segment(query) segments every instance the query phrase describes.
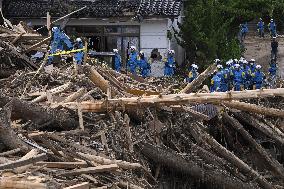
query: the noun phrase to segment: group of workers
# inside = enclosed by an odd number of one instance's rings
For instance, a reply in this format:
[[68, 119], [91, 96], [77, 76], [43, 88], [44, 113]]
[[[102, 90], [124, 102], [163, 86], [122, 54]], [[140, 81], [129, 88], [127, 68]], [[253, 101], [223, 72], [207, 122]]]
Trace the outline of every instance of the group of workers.
[[[131, 45], [130, 50], [129, 57], [127, 63], [127, 69], [131, 74], [135, 75], [139, 74], [140, 75], [144, 78], [148, 77], [151, 71], [151, 66], [145, 55], [146, 54], [142, 51], [138, 52], [136, 47]], [[164, 67], [164, 75], [170, 77], [174, 75], [174, 71], [175, 65], [176, 64], [174, 56], [175, 52], [174, 50], [170, 50], [169, 49], [167, 58], [164, 61], [165, 66]], [[115, 69], [118, 73], [119, 72], [121, 71], [121, 57], [119, 53], [118, 49], [112, 49], [115, 54]]]
[[[275, 19], [271, 19], [268, 25], [267, 25], [269, 33], [270, 33], [271, 37], [276, 37], [277, 35], [276, 24], [274, 20]], [[257, 31], [259, 35], [259, 37], [264, 38], [265, 30], [265, 24], [262, 18], [260, 18], [258, 23], [257, 24]], [[244, 40], [246, 36], [249, 31], [247, 22], [243, 23], [245, 24], [240, 24], [240, 33], [241, 41], [243, 41]]]
[[[266, 77], [263, 71], [261, 65], [257, 65], [254, 59], [248, 61], [242, 57], [240, 60], [236, 59], [232, 59], [226, 62], [226, 66], [224, 67], [219, 59], [216, 59], [215, 62], [217, 69], [214, 74], [211, 80], [211, 84], [210, 89], [211, 92], [224, 92], [232, 90], [237, 91], [245, 90], [260, 89], [264, 87]], [[186, 80], [189, 82], [191, 82], [198, 77], [198, 67], [196, 64], [192, 64], [189, 70], [189, 74]], [[270, 64], [269, 73], [269, 77], [275, 79], [277, 72], [277, 65], [275, 60], [273, 59]]]

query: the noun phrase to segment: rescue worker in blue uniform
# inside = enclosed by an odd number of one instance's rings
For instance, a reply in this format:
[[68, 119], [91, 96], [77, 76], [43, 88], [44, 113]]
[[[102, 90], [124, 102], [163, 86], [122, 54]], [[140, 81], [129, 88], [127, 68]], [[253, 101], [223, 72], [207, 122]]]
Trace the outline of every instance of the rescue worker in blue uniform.
[[254, 73], [256, 69], [255, 59], [252, 59], [249, 61], [251, 73]]
[[277, 73], [277, 64], [275, 60], [274, 59], [272, 60], [271, 61], [269, 69], [269, 73], [270, 77], [275, 77]]
[[249, 30], [248, 27], [247, 22], [245, 23], [240, 25], [240, 29], [241, 41], [243, 41], [246, 37], [247, 34]]
[[118, 49], [113, 49], [114, 55], [115, 53], [114, 62], [114, 66], [116, 71], [119, 72], [121, 71], [121, 57], [119, 53]]
[[250, 90], [252, 85], [251, 79], [252, 80], [251, 76], [251, 72], [250, 65], [249, 65], [247, 60], [244, 60], [243, 63], [244, 63], [243, 70], [245, 74], [244, 81], [244, 87], [246, 90]]
[[232, 64], [233, 64], [233, 60], [232, 59], [226, 62], [226, 68], [224, 70], [225, 74], [226, 72], [227, 77], [226, 81], [228, 90], [231, 90], [231, 84], [232, 86], [231, 77], [233, 69]]
[[169, 50], [168, 52], [168, 56], [165, 62], [164, 75], [167, 76], [172, 77], [174, 74], [175, 63], [175, 59], [174, 57], [175, 51], [173, 50]]
[[[60, 51], [64, 50], [64, 43], [67, 47], [69, 51], [70, 50], [74, 47], [73, 46], [71, 42], [69, 37], [62, 31], [58, 27], [54, 27], [52, 28], [52, 32], [51, 47], [50, 54], [54, 54], [58, 51]], [[48, 60], [48, 64], [51, 64], [53, 60], [54, 57], [53, 56], [49, 56]]]
[[141, 74], [143, 78], [145, 78], [149, 76], [149, 73], [151, 69], [150, 64], [148, 62], [146, 56], [145, 58], [145, 53], [142, 51], [140, 51], [139, 56], [139, 62], [140, 74]]
[[276, 24], [272, 18], [269, 24], [268, 23], [268, 28], [270, 32], [271, 37], [276, 37], [277, 36], [276, 25]]
[[136, 71], [138, 64], [138, 59], [139, 57], [135, 46], [131, 46], [130, 49], [131, 52], [130, 53], [129, 59], [127, 63], [128, 68], [131, 73], [136, 75]]
[[[78, 52], [77, 51], [74, 55], [75, 62], [79, 65], [82, 65], [84, 56], [84, 52], [82, 51]], [[82, 49], [84, 48], [83, 43], [81, 38], [77, 38], [74, 45], [73, 49], [75, 50], [78, 49]]]
[[261, 17], [257, 25], [257, 30], [259, 34], [260, 39], [261, 37], [264, 38], [264, 28], [265, 24], [262, 19]]
[[261, 70], [262, 66], [261, 68], [261, 65], [257, 65], [256, 67], [256, 71], [253, 75], [254, 83], [254, 89], [261, 89], [263, 86], [264, 81], [265, 77], [265, 75]]
[[217, 71], [215, 71], [215, 73], [211, 80], [210, 92], [213, 93], [211, 92], [216, 92], [220, 90], [221, 80], [221, 78], [217, 75]]
[[238, 64], [236, 64], [234, 68], [234, 71], [232, 73], [233, 79], [234, 91], [240, 91], [242, 90], [242, 86], [244, 81], [245, 74], [241, 68], [240, 70], [240, 65]]
[[196, 64], [192, 64], [189, 69], [188, 77], [186, 79], [187, 82], [190, 83], [197, 78], [199, 74], [198, 71], [198, 66]]
[[224, 92], [228, 91], [228, 85], [227, 81], [228, 77], [227, 73], [226, 73], [224, 69], [223, 71], [223, 66], [220, 64], [218, 65], [217, 66], [217, 71], [216, 75], [220, 78], [220, 85], [219, 89], [216, 90], [219, 92]]

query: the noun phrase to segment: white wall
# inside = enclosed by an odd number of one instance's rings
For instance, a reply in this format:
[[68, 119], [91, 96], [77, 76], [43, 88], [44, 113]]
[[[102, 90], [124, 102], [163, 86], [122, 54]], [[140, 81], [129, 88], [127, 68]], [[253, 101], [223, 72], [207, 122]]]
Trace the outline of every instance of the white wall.
[[166, 53], [168, 48], [169, 48], [169, 41], [167, 38], [168, 23], [168, 19], [162, 19], [156, 20], [158, 19], [154, 19], [150, 20], [145, 20], [141, 23], [140, 32], [140, 48], [149, 56], [151, 52], [154, 48], [158, 48], [162, 56]]

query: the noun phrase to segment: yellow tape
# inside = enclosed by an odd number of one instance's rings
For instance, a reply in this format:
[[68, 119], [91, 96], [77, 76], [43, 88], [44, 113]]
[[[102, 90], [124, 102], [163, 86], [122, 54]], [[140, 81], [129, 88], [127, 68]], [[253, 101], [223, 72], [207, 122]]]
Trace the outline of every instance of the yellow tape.
[[79, 49], [67, 51], [63, 51], [53, 54], [49, 55], [49, 57], [52, 56], [56, 56], [69, 54], [79, 52], [84, 51], [87, 49], [85, 48], [81, 49]]

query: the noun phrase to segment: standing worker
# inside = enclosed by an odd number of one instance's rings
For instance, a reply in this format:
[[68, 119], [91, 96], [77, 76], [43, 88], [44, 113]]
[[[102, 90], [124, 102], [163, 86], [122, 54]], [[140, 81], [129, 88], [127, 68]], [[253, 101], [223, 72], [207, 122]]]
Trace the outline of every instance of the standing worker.
[[[77, 65], [82, 65], [84, 56], [84, 52], [82, 51], [78, 52], [77, 51], [74, 55], [74, 59]], [[82, 49], [84, 48], [82, 39], [81, 38], [77, 38], [74, 44], [74, 45], [73, 49], [75, 50]]]
[[176, 62], [175, 64], [175, 60], [174, 56], [175, 52], [174, 50], [169, 50], [168, 52], [168, 56], [165, 62], [165, 66], [164, 75], [167, 76], [172, 77], [174, 74], [174, 69]]
[[122, 71], [121, 70], [121, 57], [119, 53], [118, 49], [113, 49], [114, 54], [115, 52], [115, 57], [114, 61], [115, 65], [113, 66], [115, 66], [115, 70], [118, 72]]
[[127, 63], [128, 68], [131, 73], [135, 75], [136, 75], [136, 69], [138, 65], [138, 54], [136, 50], [136, 47], [135, 46], [131, 46], [130, 49], [131, 53], [130, 51], [129, 61]]
[[149, 76], [149, 73], [151, 69], [150, 64], [148, 62], [146, 56], [145, 58], [145, 53], [142, 51], [140, 51], [139, 56], [139, 62], [140, 74], [141, 74], [143, 78], [145, 78]]
[[187, 82], [190, 83], [197, 78], [199, 74], [198, 71], [198, 66], [196, 64], [192, 64], [189, 69], [188, 77], [186, 79]]
[[269, 24], [268, 23], [268, 28], [270, 32], [271, 37], [276, 37], [277, 36], [276, 25], [273, 19], [272, 18]]
[[234, 67], [233, 75], [231, 76], [233, 76], [233, 80], [234, 90], [237, 91], [241, 91], [242, 89], [243, 84], [244, 80], [245, 74], [241, 68], [240, 70], [240, 65], [238, 64], [237, 63]]
[[278, 46], [278, 40], [277, 42], [276, 37], [273, 37], [271, 43], [271, 60], [273, 60], [277, 61]]
[[264, 27], [265, 25], [261, 17], [260, 20], [257, 25], [257, 30], [259, 34], [260, 39], [261, 37], [264, 38]]
[[263, 83], [265, 78], [265, 74], [261, 71], [261, 67], [262, 69], [261, 65], [257, 65], [256, 67], [256, 71], [253, 76], [254, 80], [254, 89], [261, 89], [263, 87]]

